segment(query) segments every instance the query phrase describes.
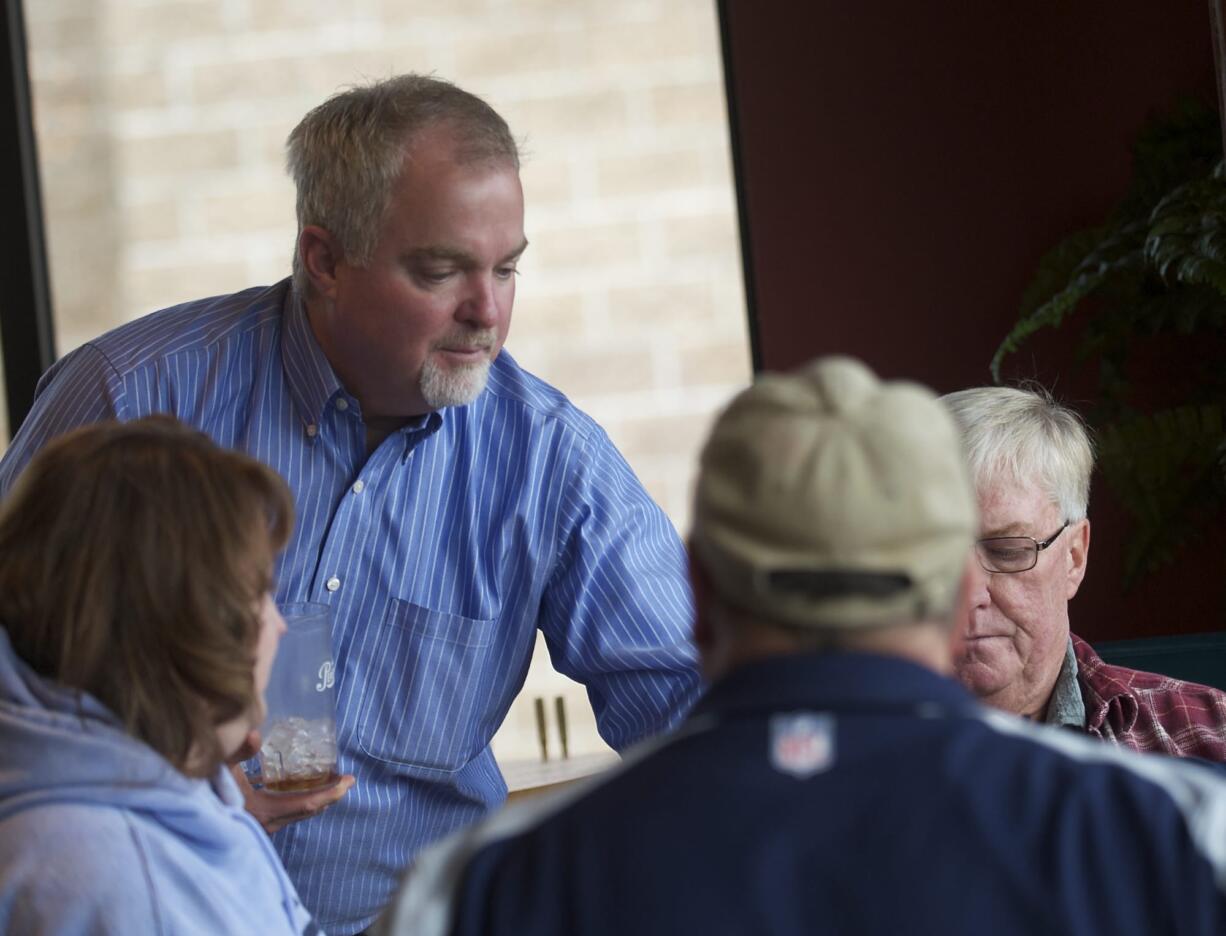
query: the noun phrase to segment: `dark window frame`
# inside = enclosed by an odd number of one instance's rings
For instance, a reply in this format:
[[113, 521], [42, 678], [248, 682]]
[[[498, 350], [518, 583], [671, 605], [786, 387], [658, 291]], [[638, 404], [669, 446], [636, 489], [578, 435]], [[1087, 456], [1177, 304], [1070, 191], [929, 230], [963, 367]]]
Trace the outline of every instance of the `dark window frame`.
[[0, 147], [0, 184], [7, 193], [3, 200], [10, 223], [0, 227], [0, 283], [4, 284], [0, 310], [0, 341], [2, 345], [5, 391], [10, 435], [15, 434], [31, 407], [38, 379], [56, 358], [38, 162], [29, 82], [27, 48], [22, 0], [5, 0], [5, 15], [0, 24], [2, 67], [0, 71], [0, 137], [15, 144]]
[[733, 43], [732, 0], [717, 0], [717, 13], [720, 36], [720, 47], [724, 79], [729, 139], [737, 207], [747, 324], [753, 375], [759, 375], [763, 369], [761, 346], [757, 313], [756, 283], [752, 244], [752, 229], [748, 212], [744, 160], [741, 144], [739, 101], [734, 66]]

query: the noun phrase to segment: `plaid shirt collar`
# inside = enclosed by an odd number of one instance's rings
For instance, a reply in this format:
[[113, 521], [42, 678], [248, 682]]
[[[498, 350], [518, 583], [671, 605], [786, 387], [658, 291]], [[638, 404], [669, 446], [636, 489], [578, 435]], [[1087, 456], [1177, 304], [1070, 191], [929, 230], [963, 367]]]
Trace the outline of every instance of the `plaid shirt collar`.
[[[1085, 729], [1094, 734], [1106, 733], [1116, 737], [1135, 728], [1139, 712], [1139, 703], [1129, 684], [1120, 679], [1112, 672], [1115, 668], [1108, 665], [1097, 655], [1089, 644], [1075, 635], [1070, 634], [1070, 644], [1075, 655], [1080, 678], [1080, 688], [1085, 707]], [[1104, 725], [1109, 725], [1109, 732], [1103, 732]]]

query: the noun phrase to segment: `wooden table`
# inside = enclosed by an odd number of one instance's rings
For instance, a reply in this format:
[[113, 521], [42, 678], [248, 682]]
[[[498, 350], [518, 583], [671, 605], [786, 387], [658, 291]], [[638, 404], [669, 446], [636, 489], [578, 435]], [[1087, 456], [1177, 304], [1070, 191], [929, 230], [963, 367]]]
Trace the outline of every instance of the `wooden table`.
[[606, 770], [620, 763], [620, 758], [612, 751], [597, 753], [547, 761], [531, 760], [510, 761], [499, 765], [508, 786], [510, 800], [535, 795], [565, 786]]

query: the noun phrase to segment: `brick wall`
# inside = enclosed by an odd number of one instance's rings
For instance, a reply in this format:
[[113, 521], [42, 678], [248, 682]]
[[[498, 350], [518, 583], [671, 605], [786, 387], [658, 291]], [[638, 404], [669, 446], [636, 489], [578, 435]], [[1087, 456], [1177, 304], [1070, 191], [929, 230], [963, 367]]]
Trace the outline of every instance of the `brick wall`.
[[[505, 116], [523, 143], [528, 237], [509, 348], [519, 361], [560, 388], [601, 422], [681, 531], [686, 528], [695, 453], [715, 409], [748, 380], [750, 371], [714, 3], [702, 0], [353, 0], [344, 5], [319, 0], [42, 0], [25, 4], [60, 352], [113, 325], [174, 302], [273, 281], [287, 275], [294, 234], [292, 187], [283, 170], [283, 139], [304, 112], [342, 85], [409, 70], [436, 72], [482, 95]], [[591, 722], [579, 688], [534, 663], [527, 694], [569, 695], [575, 720]], [[511, 754], [536, 750], [530, 705], [515, 710], [498, 743]], [[577, 748], [598, 744], [588, 727], [573, 740]]]

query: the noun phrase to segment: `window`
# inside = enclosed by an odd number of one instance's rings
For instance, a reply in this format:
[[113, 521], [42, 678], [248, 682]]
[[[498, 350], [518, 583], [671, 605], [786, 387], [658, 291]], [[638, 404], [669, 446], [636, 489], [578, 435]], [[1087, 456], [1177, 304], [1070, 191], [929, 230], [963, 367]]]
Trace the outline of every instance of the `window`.
[[[528, 238], [508, 349], [529, 369], [556, 385], [601, 423], [681, 531], [686, 529], [696, 452], [716, 408], [750, 379], [750, 367], [715, 5], [706, 0], [610, 3], [605, 0], [357, 0], [345, 5], [313, 0], [39, 0], [26, 10], [59, 353], [123, 321], [177, 302], [278, 280], [287, 275], [295, 230], [292, 186], [283, 169], [283, 140], [302, 114], [342, 85], [404, 71], [435, 72], [483, 96], [506, 117], [523, 144]], [[534, 719], [518, 707], [499, 739], [499, 751], [529, 757], [537, 750]], [[577, 695], [575, 686], [534, 664], [527, 696]], [[580, 691], [568, 708], [581, 724], [585, 702]], [[578, 728], [571, 749], [582, 749], [590, 732]]]

